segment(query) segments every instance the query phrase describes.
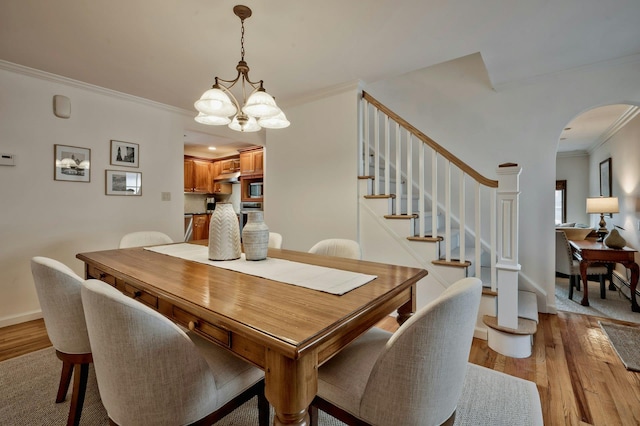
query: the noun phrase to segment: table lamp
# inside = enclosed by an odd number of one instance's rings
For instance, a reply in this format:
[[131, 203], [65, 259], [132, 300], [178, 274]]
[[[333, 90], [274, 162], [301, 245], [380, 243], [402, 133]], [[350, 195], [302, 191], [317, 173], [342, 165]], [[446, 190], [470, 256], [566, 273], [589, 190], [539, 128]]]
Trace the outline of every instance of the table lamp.
[[596, 231], [599, 237], [597, 241], [601, 243], [608, 232], [604, 216], [606, 214], [619, 213], [618, 197], [594, 197], [592, 198], [587, 198], [586, 203], [586, 213], [591, 214], [600, 214], [599, 229]]

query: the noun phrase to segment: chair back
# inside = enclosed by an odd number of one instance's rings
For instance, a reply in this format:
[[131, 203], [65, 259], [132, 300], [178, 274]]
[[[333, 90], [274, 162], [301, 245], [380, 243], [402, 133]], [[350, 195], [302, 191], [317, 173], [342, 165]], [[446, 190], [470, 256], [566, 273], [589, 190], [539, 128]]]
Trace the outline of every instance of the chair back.
[[271, 248], [281, 249], [282, 245], [282, 239], [283, 239], [281, 234], [273, 232], [269, 232], [269, 236], [268, 247]]
[[68, 354], [83, 354], [92, 353], [89, 340], [81, 298], [81, 288], [84, 280], [80, 277], [70, 268], [57, 260], [39, 256], [31, 259], [31, 269], [37, 294], [48, 335], [54, 347], [59, 351]]
[[355, 241], [347, 239], [339, 239], [328, 239], [322, 240], [315, 244], [309, 251], [310, 253], [354, 259], [361, 259], [361, 249], [359, 243]]
[[376, 362], [367, 383], [360, 408], [360, 418], [372, 424], [405, 425], [439, 425], [445, 422], [455, 411], [462, 390], [481, 297], [481, 281], [476, 278], [465, 278], [450, 286], [434, 301], [423, 308], [401, 326], [387, 343]]
[[173, 240], [167, 235], [161, 232], [155, 231], [140, 231], [127, 234], [122, 237], [119, 244], [119, 248], [124, 248], [145, 246], [165, 244], [173, 243]]
[[215, 390], [215, 379], [205, 360], [185, 333], [168, 319], [137, 301], [126, 296], [104, 282], [92, 279], [85, 282], [81, 291], [100, 395], [110, 419], [120, 425], [139, 424], [177, 425], [193, 423], [217, 409], [218, 394]]
[[555, 271], [563, 274], [570, 275], [576, 274], [577, 272], [573, 266], [573, 256], [571, 248], [567, 238], [565, 232], [561, 230], [556, 230], [556, 239], [555, 256], [556, 260]]

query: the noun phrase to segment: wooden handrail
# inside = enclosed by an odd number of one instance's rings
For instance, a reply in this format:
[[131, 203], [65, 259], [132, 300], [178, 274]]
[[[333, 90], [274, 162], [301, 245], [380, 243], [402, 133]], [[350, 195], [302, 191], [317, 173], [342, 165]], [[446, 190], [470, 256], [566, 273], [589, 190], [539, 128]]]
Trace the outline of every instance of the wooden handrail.
[[366, 92], [363, 91], [362, 95], [364, 99], [398, 123], [401, 126], [413, 134], [419, 139], [459, 168], [465, 173], [473, 178], [480, 183], [488, 187], [498, 188], [498, 181], [487, 178], [483, 176], [457, 157], [419, 130], [398, 115], [382, 104]]

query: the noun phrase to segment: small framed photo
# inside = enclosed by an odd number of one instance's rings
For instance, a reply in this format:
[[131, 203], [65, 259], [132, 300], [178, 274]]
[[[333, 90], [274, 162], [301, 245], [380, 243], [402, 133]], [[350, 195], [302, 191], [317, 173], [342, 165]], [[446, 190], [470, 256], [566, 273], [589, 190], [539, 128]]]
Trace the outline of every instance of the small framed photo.
[[609, 158], [599, 163], [600, 185], [600, 195], [604, 197], [612, 197], [612, 177], [611, 162], [611, 158]]
[[110, 164], [113, 165], [129, 167], [139, 167], [139, 144], [114, 140], [111, 140], [111, 147]]
[[142, 196], [141, 181], [141, 172], [132, 172], [116, 170], [105, 170], [105, 182], [106, 186], [105, 191], [106, 195]]
[[85, 148], [55, 144], [54, 147], [54, 180], [80, 182], [90, 182], [90, 175], [91, 149]]

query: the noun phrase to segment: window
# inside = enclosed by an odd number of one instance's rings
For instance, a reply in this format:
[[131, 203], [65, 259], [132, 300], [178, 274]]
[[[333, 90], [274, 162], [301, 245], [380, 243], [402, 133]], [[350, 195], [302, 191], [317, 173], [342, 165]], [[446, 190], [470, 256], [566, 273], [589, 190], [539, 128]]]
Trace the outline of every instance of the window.
[[566, 192], [567, 180], [556, 180], [555, 201], [555, 224], [566, 223]]

